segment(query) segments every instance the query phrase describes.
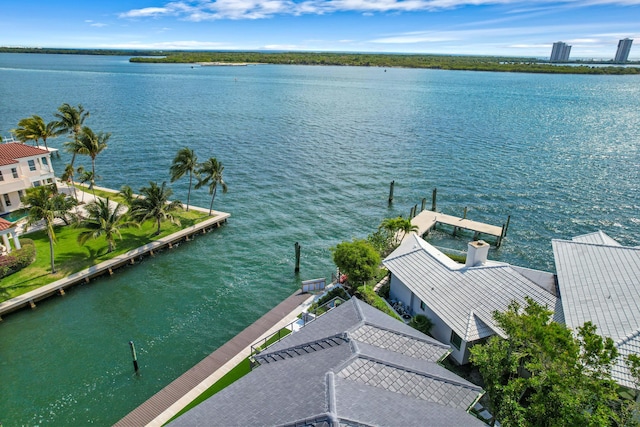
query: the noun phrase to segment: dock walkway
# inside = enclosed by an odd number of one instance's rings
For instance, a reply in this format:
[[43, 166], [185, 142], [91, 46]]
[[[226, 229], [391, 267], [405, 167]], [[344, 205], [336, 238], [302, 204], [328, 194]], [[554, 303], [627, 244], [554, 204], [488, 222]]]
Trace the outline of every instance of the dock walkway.
[[490, 235], [497, 238], [497, 246], [500, 246], [502, 238], [506, 236], [506, 228], [504, 225], [501, 227], [474, 221], [465, 218], [461, 218], [437, 212], [427, 210], [423, 210], [411, 220], [412, 224], [418, 227], [417, 234], [421, 236], [433, 229], [438, 223], [448, 225], [454, 227], [454, 235], [458, 228], [475, 232], [474, 239], [478, 238], [480, 234]]
[[315, 296], [308, 294], [297, 291], [200, 362], [168, 385], [116, 423], [115, 427], [161, 426], [243, 360], [249, 356], [251, 351], [251, 345], [268, 336], [292, 322], [303, 309]]
[[112, 274], [114, 270], [128, 264], [134, 264], [136, 259], [149, 255], [154, 255], [154, 251], [158, 251], [166, 247], [171, 248], [182, 240], [189, 240], [198, 233], [205, 233], [210, 229], [218, 227], [230, 217], [229, 213], [213, 211], [211, 218], [159, 239], [83, 270], [19, 296], [0, 303], [0, 319], [4, 315], [25, 307], [35, 308], [35, 302], [57, 294], [63, 295], [65, 289], [83, 283], [88, 283], [91, 279], [104, 274]]

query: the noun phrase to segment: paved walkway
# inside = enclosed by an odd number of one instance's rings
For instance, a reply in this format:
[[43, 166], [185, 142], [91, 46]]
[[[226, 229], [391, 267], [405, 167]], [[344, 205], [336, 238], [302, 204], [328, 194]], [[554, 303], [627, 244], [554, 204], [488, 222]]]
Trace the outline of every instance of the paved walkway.
[[161, 426], [243, 360], [249, 356], [251, 351], [251, 345], [260, 341], [294, 321], [301, 312], [308, 308], [315, 296], [306, 294], [297, 291], [236, 336], [168, 385], [141, 405], [115, 424], [115, 427]]

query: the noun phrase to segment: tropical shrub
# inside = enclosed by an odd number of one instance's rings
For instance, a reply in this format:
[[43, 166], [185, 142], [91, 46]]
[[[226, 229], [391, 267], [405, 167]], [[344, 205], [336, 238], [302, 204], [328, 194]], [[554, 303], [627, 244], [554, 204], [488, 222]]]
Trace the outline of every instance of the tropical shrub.
[[366, 286], [367, 285], [358, 287], [356, 292], [356, 296], [364, 301], [368, 304], [389, 315], [390, 316], [399, 320], [403, 320], [399, 316], [378, 294], [373, 291], [372, 287]]
[[429, 335], [430, 331], [433, 326], [432, 320], [426, 316], [421, 314], [417, 314], [410, 320], [409, 325], [410, 326], [425, 334]]
[[4, 256], [0, 257], [0, 278], [8, 276], [30, 265], [36, 259], [36, 249], [33, 240], [24, 238], [20, 242], [22, 246], [20, 250], [15, 250]]

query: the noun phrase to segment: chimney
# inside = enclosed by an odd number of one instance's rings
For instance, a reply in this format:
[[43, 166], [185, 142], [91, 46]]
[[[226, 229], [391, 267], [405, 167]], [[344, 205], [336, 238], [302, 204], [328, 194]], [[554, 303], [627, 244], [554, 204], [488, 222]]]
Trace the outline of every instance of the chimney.
[[481, 239], [477, 241], [473, 241], [468, 243], [468, 249], [465, 266], [470, 267], [482, 265], [486, 263], [489, 249], [490, 245]]

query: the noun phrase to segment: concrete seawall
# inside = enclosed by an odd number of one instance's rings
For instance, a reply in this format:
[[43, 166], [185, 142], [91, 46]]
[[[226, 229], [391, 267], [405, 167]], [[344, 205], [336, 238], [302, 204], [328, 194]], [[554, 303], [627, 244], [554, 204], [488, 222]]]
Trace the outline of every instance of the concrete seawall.
[[[149, 255], [153, 256], [155, 252], [165, 248], [170, 248], [183, 241], [188, 241], [198, 234], [204, 234], [212, 229], [217, 228], [226, 222], [231, 214], [212, 210], [212, 217], [172, 234], [151, 242], [108, 260], [102, 262], [29, 292], [4, 302], [0, 303], [0, 321], [3, 315], [28, 307], [35, 308], [36, 302], [55, 295], [64, 295], [65, 289], [83, 283], [89, 283], [91, 279], [107, 274], [113, 274], [113, 271], [123, 266], [134, 264], [138, 260]], [[208, 213], [207, 209], [190, 206], [191, 209]]]

